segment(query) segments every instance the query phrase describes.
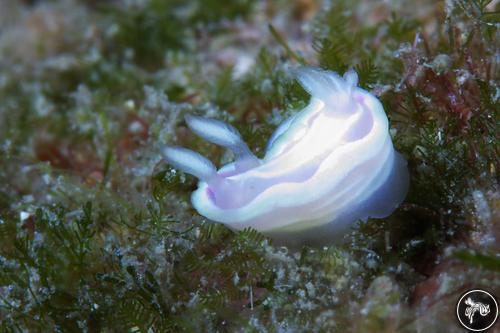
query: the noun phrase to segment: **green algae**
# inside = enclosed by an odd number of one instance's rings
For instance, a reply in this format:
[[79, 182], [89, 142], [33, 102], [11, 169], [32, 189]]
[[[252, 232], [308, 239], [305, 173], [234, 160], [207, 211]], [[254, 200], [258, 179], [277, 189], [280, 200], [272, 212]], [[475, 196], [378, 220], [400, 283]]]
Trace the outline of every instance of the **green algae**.
[[[343, 1], [321, 4], [314, 1], [263, 3], [238, 0], [221, 7], [216, 1], [166, 1], [149, 0], [104, 6], [94, 1], [6, 2], [6, 14], [0, 14], [0, 171], [0, 331], [109, 332], [251, 331], [269, 332], [410, 332], [454, 327], [453, 303], [468, 284], [499, 292], [498, 261], [498, 143], [498, 10], [491, 1], [424, 1], [417, 9], [411, 2]], [[221, 163], [230, 156], [188, 134], [181, 115], [188, 111], [228, 121], [239, 129], [252, 150], [261, 157], [272, 129], [307, 102], [307, 95], [292, 78], [290, 69], [305, 62], [341, 72], [352, 67], [359, 73], [361, 85], [379, 96], [390, 119], [394, 144], [408, 159], [412, 185], [405, 203], [392, 217], [357, 224], [342, 243], [323, 248], [290, 249], [276, 245], [253, 229], [235, 233], [196, 214], [189, 204], [189, 195], [196, 187], [195, 179], [171, 168], [160, 160], [160, 145], [174, 142], [188, 146]], [[296, 16], [296, 9], [312, 8], [317, 14], [310, 20]], [[428, 303], [441, 305], [442, 316]]]

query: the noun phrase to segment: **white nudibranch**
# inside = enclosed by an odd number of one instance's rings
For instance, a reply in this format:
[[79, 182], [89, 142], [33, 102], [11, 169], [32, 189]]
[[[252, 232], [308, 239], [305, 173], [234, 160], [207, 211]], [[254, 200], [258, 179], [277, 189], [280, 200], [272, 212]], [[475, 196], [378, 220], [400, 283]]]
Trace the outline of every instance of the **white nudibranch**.
[[388, 119], [379, 100], [373, 95], [357, 86], [357, 74], [352, 69], [341, 77], [333, 72], [312, 68], [302, 68], [297, 71], [298, 81], [312, 97], [308, 106], [282, 123], [271, 137], [264, 158], [260, 159], [254, 156], [235, 128], [223, 122], [187, 114], [185, 120], [190, 129], [205, 140], [229, 149], [235, 154], [235, 161], [224, 166], [218, 170], [209, 160], [194, 151], [172, 146], [165, 146], [162, 152], [165, 160], [178, 168], [199, 178], [198, 188], [191, 196], [193, 207], [202, 215], [213, 221], [220, 222], [235, 230], [251, 227], [283, 243], [327, 243], [339, 237], [357, 220], [387, 217], [400, 205], [407, 193], [409, 180], [406, 162], [402, 156], [394, 150], [389, 132]]

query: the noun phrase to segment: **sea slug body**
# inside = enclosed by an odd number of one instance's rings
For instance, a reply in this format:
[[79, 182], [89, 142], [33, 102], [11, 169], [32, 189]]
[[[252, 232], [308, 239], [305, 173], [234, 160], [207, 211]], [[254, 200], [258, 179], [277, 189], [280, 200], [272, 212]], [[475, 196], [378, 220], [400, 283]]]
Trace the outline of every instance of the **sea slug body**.
[[210, 220], [222, 223], [235, 230], [251, 227], [268, 235], [280, 242], [289, 244], [306, 243], [327, 243], [336, 240], [357, 220], [387, 217], [401, 204], [408, 190], [409, 179], [406, 162], [402, 156], [394, 150], [389, 131], [388, 119], [379, 100], [369, 92], [357, 87], [357, 74], [351, 69], [342, 77], [333, 72], [308, 67], [297, 70], [298, 81], [312, 97], [308, 106], [281, 124], [270, 138], [264, 158], [260, 159], [253, 155], [235, 128], [223, 122], [191, 115], [185, 117], [188, 127], [196, 134], [208, 141], [226, 147], [234, 152], [235, 161], [224, 166], [218, 170], [209, 160], [194, 151], [174, 146], [163, 147], [163, 158], [174, 166], [199, 178], [198, 188], [192, 195], [191, 200], [195, 209]]

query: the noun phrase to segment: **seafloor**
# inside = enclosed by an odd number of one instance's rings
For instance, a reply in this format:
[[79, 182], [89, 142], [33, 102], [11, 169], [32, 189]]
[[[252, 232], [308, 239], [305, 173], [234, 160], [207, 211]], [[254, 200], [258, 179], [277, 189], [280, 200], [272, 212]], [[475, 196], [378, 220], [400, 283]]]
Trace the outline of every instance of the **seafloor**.
[[[481, 287], [500, 297], [500, 197], [497, 171], [500, 165], [499, 124], [499, 1], [483, 0], [252, 1], [182, 0], [72, 1], [0, 0], [0, 332], [464, 332], [456, 319], [455, 304], [464, 290]], [[325, 247], [289, 248], [277, 245], [254, 230], [235, 233], [198, 215], [190, 206], [189, 195], [196, 187], [196, 179], [174, 169], [161, 160], [160, 150], [163, 144], [178, 144], [199, 151], [221, 166], [232, 158], [225, 151], [198, 138], [188, 131], [182, 115], [188, 112], [227, 121], [239, 129], [252, 150], [261, 157], [267, 140], [278, 124], [305, 105], [309, 97], [292, 78], [293, 68], [309, 64], [340, 72], [354, 67], [360, 75], [360, 85], [380, 98], [389, 117], [394, 145], [408, 160], [411, 180], [410, 192], [401, 207], [389, 218], [357, 223], [342, 242]]]

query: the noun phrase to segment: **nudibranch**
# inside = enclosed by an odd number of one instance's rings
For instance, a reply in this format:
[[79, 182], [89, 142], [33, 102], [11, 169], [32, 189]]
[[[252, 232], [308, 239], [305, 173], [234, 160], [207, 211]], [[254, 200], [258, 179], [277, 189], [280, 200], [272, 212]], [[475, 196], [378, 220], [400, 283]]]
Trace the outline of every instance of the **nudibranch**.
[[342, 77], [331, 71], [307, 67], [297, 70], [297, 77], [302, 86], [311, 96], [310, 102], [305, 108], [282, 123], [275, 131], [270, 139], [263, 159], [259, 159], [252, 153], [235, 128], [228, 124], [220, 121], [187, 114], [185, 118], [187, 125], [195, 134], [212, 143], [228, 148], [234, 153], [235, 161], [217, 169], [212, 162], [194, 151], [174, 146], [165, 146], [162, 150], [163, 158], [176, 168], [199, 178], [198, 188], [191, 196], [192, 205], [200, 214], [213, 221], [222, 223], [235, 230], [251, 227], [283, 243], [328, 243], [344, 233], [357, 220], [387, 217], [401, 204], [408, 190], [409, 178], [405, 159], [394, 149], [389, 132], [388, 119], [379, 100], [372, 94], [357, 86], [358, 77], [355, 71], [349, 70]]

